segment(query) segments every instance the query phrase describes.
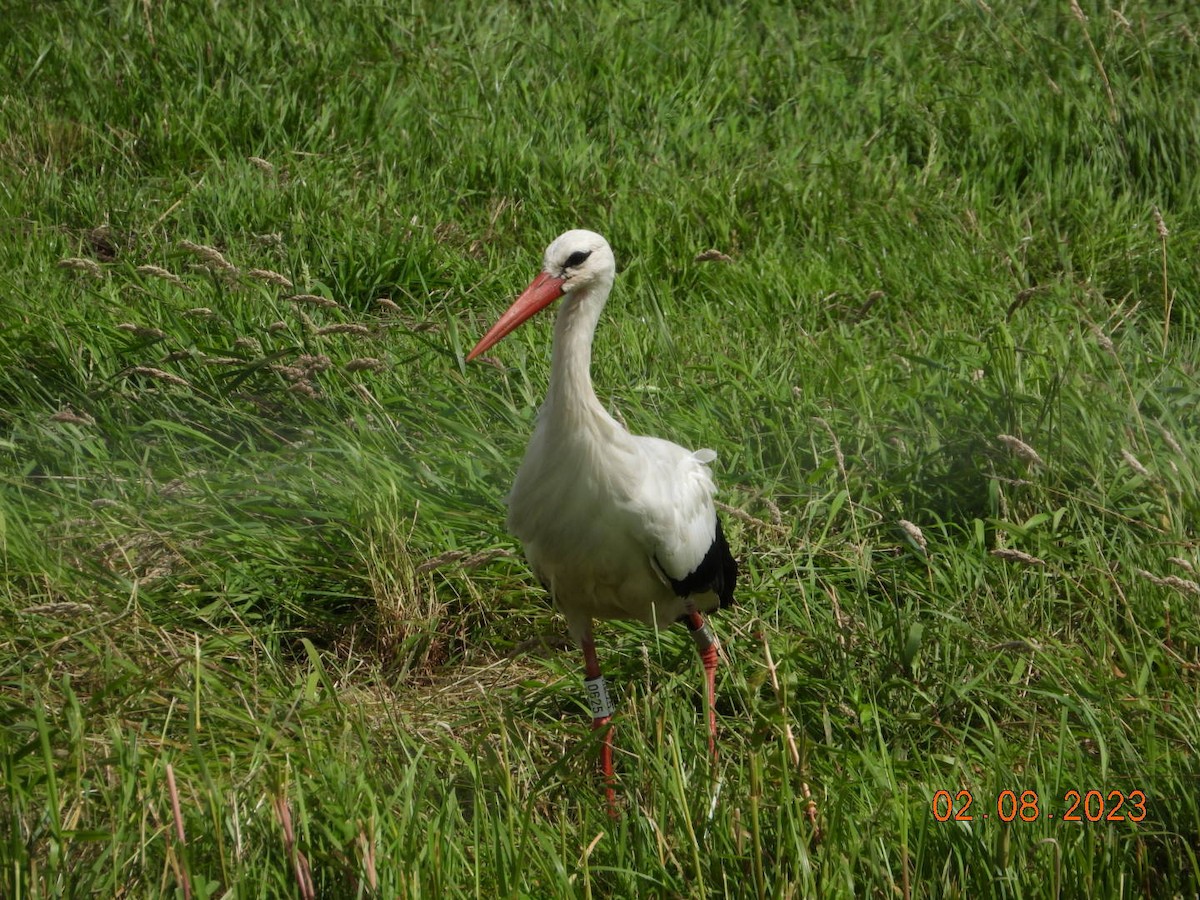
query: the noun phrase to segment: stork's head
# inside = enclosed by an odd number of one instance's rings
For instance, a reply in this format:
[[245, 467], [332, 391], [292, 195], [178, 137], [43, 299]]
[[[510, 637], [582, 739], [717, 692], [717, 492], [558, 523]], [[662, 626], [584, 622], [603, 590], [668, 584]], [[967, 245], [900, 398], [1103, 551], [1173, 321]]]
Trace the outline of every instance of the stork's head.
[[564, 233], [554, 240], [547, 248], [544, 255], [543, 274], [561, 280], [563, 293], [586, 287], [599, 280], [611, 280], [615, 272], [615, 260], [610, 246], [600, 234], [585, 230], [572, 230]]
[[606, 240], [598, 234], [585, 230], [571, 230], [560, 235], [546, 248], [542, 271], [479, 342], [467, 357], [467, 362], [472, 360], [493, 346], [528, 319], [564, 295], [603, 284], [605, 295], [615, 275], [615, 258]]

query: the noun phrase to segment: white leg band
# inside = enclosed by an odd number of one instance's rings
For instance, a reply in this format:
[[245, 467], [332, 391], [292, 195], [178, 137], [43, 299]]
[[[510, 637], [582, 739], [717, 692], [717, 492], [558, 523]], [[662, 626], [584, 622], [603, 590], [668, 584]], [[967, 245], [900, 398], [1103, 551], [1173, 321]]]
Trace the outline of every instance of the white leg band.
[[589, 707], [594, 719], [598, 719], [613, 716], [615, 708], [610, 698], [604, 677], [602, 675], [584, 681]]

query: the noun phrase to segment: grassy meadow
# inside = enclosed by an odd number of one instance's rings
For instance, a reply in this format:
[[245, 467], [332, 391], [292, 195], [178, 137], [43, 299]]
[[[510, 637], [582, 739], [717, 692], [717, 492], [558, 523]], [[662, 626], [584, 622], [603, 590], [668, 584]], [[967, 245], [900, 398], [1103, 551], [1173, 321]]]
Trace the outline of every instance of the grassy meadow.
[[[1196, 897], [1200, 887], [1200, 7], [1165, 0], [1036, 2], [656, 3], [13, 0], [0, 20], [0, 897], [196, 897]], [[615, 696], [620, 814], [606, 814], [577, 654], [504, 528], [504, 498], [547, 383], [551, 319], [542, 316], [469, 367], [462, 356], [535, 273], [546, 243], [573, 226], [604, 233], [622, 270], [597, 336], [593, 378], [602, 401], [633, 430], [715, 450], [727, 531], [743, 568], [737, 606], [715, 618], [727, 661], [719, 676], [720, 762], [707, 758], [701, 668], [686, 632], [601, 624], [597, 644]]]

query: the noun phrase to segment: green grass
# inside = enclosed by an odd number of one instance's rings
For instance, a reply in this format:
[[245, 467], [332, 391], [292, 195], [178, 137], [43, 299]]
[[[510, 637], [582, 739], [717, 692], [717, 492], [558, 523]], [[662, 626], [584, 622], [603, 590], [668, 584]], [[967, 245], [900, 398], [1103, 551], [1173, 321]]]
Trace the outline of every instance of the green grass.
[[[1200, 214], [1200, 10], [1158, 0], [1125, 6], [951, 2], [782, 5], [241, 3], [66, 1], [16, 4], [0, 21], [0, 855], [0, 896], [302, 896], [306, 876], [319, 896], [1194, 896], [1200, 889], [1200, 378]], [[594, 378], [603, 401], [636, 430], [715, 450], [729, 533], [743, 566], [739, 605], [717, 619], [728, 662], [720, 677], [721, 756], [715, 782], [705, 746], [700, 668], [686, 635], [617, 624], [600, 627], [601, 660], [616, 691], [621, 815], [606, 816], [574, 651], [503, 529], [503, 500], [548, 377], [548, 319], [521, 330], [493, 352], [500, 365], [462, 365], [462, 355], [535, 271], [544, 245], [569, 226], [604, 232], [622, 269], [598, 336]], [[1144, 792], [1144, 822], [1062, 822], [1069, 791]], [[971, 791], [973, 822], [938, 822], [931, 808], [936, 791]], [[1037, 821], [997, 821], [1003, 790], [1037, 792]], [[206, 262], [184, 242], [217, 248], [238, 275]], [[286, 275], [291, 291], [248, 275], [251, 268]], [[1022, 439], [1043, 461], [1025, 461], [1000, 435]], [[693, 262], [709, 247], [732, 256], [732, 264]], [[288, 301], [293, 292], [327, 298], [333, 307]]]

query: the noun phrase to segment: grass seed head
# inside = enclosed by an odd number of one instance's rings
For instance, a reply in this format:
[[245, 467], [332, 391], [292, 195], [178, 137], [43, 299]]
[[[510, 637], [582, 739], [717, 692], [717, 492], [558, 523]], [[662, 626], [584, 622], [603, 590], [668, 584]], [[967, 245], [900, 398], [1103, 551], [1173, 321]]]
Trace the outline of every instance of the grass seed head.
[[427, 321], [421, 321], [409, 316], [401, 315], [401, 322], [414, 333], [419, 333], [438, 330], [436, 323]]
[[156, 278], [167, 281], [178, 286], [183, 286], [183, 281], [175, 274], [164, 268], [152, 265], [143, 265], [136, 268], [137, 273], [143, 275]]
[[997, 548], [989, 551], [989, 555], [999, 559], [1036, 566], [1045, 566], [1046, 562], [1042, 559], [1015, 549], [1007, 548]]
[[269, 270], [255, 268], [248, 271], [248, 276], [257, 280], [278, 286], [287, 290], [292, 290], [294, 286], [293, 282], [288, 278], [280, 273]]
[[103, 271], [97, 262], [92, 260], [83, 258], [62, 258], [57, 263], [58, 267], [82, 273], [97, 278], [103, 277]]
[[252, 234], [251, 236], [257, 244], [275, 249], [281, 249], [283, 246], [283, 239], [281, 233], [263, 233], [261, 234]]
[[381, 297], [374, 301], [376, 305], [390, 312], [401, 312], [401, 307], [389, 298]]
[[1006, 434], [999, 434], [998, 439], [1012, 452], [1019, 457], [1032, 464], [1045, 466], [1044, 462], [1038, 453], [1029, 445], [1020, 439], [1014, 436]]
[[1155, 206], [1153, 209], [1153, 216], [1158, 234], [1163, 241], [1169, 236], [1170, 232], [1159, 209]]
[[1172, 451], [1182, 456], [1184, 452], [1181, 446], [1171, 432], [1160, 426], [1160, 431], [1165, 442]]
[[287, 323], [281, 320], [270, 323], [267, 327], [267, 332], [273, 334], [287, 329]]
[[352, 334], [358, 336], [370, 336], [371, 332], [368, 327], [357, 323], [339, 323], [323, 327], [317, 329], [315, 334], [320, 335], [345, 334]]
[[376, 358], [356, 358], [346, 363], [343, 368], [348, 372], [354, 372], [367, 370], [374, 371], [381, 371], [386, 368], [385, 364], [380, 360]]
[[121, 323], [116, 326], [118, 330], [128, 332], [138, 337], [151, 340], [161, 340], [165, 339], [169, 336], [159, 329], [151, 327], [138, 325], [133, 323]]
[[318, 392], [308, 381], [297, 381], [288, 387], [289, 392], [302, 395], [312, 399], [316, 399], [320, 396]]
[[295, 364], [309, 372], [320, 372], [331, 368], [332, 362], [329, 356], [322, 354], [317, 355], [307, 354], [296, 357]]
[[239, 275], [239, 269], [231, 263], [216, 249], [212, 247], [195, 243], [187, 240], [180, 240], [179, 246], [201, 259], [212, 268], [219, 270], [230, 275]]
[[923, 553], [928, 553], [928, 546], [926, 541], [920, 528], [909, 520], [900, 519], [898, 523], [901, 528]]
[[423, 561], [415, 567], [416, 574], [423, 574], [446, 566], [452, 563], [458, 563], [458, 568], [469, 570], [481, 567], [498, 558], [513, 558], [517, 556], [513, 551], [503, 548], [494, 548], [473, 553], [466, 550], [451, 550], [427, 559]]
[[1135, 473], [1144, 477], [1151, 477], [1151, 474], [1135, 456], [1129, 451], [1123, 448], [1121, 454], [1125, 462]]
[[289, 381], [298, 381], [307, 380], [308, 376], [308, 370], [295, 366], [276, 364], [271, 366], [272, 371], [276, 372]]
[[69, 407], [65, 407], [57, 412], [50, 416], [50, 421], [55, 422], [79, 425], [94, 425], [95, 421], [92, 417], [86, 414], [77, 413]]
[[216, 315], [215, 311], [207, 307], [197, 307], [186, 310], [183, 314], [185, 316], [195, 318], [210, 318]]
[[765, 497], [761, 500], [768, 510], [773, 524], [777, 526], [782, 525], [783, 521], [783, 515], [781, 510], [777, 504], [769, 497]]
[[1158, 576], [1144, 569], [1137, 569], [1137, 575], [1157, 585], [1170, 587], [1185, 593], [1200, 597], [1200, 583], [1172, 575]]
[[139, 375], [158, 380], [177, 386], [186, 387], [190, 387], [189, 383], [181, 377], [157, 368], [145, 366], [135, 366], [126, 373], [127, 377], [133, 375]]
[[240, 337], [235, 340], [234, 345], [235, 349], [241, 349], [250, 351], [257, 354], [262, 354], [262, 349], [261, 344], [256, 338], [250, 337]]
[[275, 171], [274, 165], [265, 159], [255, 156], [250, 156], [246, 158], [252, 165], [264, 172], [272, 175]]
[[1115, 356], [1116, 355], [1115, 346], [1110, 337], [1098, 326], [1094, 324], [1089, 327], [1091, 332], [1098, 345], [1107, 352]]
[[694, 258], [694, 262], [700, 263], [705, 262], [714, 262], [731, 263], [734, 261], [732, 257], [715, 249], [709, 249], [697, 254]]
[[287, 301], [299, 304], [305, 304], [325, 308], [336, 308], [339, 304], [334, 300], [319, 295], [303, 293], [291, 295], [285, 298]]

